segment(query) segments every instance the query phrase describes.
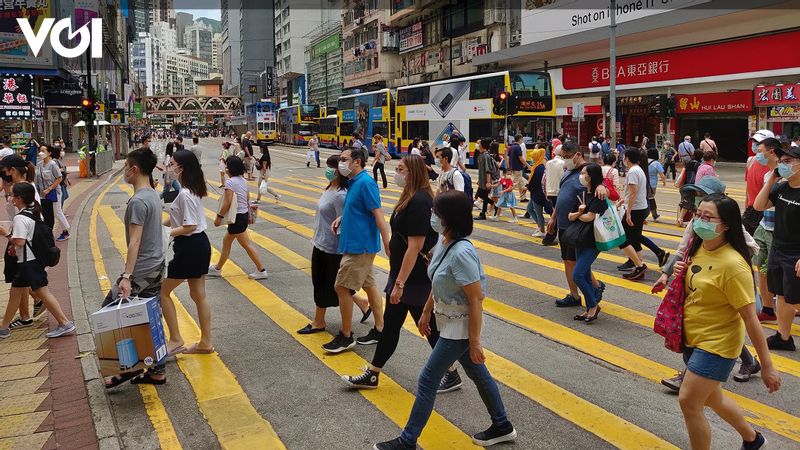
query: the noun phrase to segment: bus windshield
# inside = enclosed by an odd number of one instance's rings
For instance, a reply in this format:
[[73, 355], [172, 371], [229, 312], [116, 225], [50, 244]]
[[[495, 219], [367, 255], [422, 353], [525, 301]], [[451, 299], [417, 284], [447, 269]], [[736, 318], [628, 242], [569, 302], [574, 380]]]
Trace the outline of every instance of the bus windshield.
[[312, 134], [313, 130], [314, 124], [304, 123], [303, 124], [299, 124], [298, 128], [299, 130], [298, 134], [302, 136], [308, 136]]
[[512, 93], [516, 95], [521, 99], [547, 98], [551, 98], [551, 88], [548, 74], [531, 72], [526, 73], [520, 72], [510, 72], [510, 78]]
[[301, 105], [301, 120], [312, 120], [320, 117], [320, 105]]

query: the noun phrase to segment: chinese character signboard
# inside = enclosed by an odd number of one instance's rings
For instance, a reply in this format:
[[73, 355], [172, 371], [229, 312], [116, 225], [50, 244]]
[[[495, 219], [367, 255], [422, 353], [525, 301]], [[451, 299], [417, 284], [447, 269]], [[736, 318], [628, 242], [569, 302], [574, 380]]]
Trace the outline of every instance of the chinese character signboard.
[[800, 121], [800, 106], [772, 106], [767, 108], [767, 122], [789, 122]]
[[44, 121], [44, 107], [45, 103], [43, 97], [32, 96], [32, 104], [33, 116], [34, 120], [40, 121]]
[[2, 90], [0, 93], [0, 119], [25, 119], [29, 120], [34, 118], [33, 101], [32, 97], [33, 89], [32, 91], [33, 81], [32, 76], [24, 75], [0, 74], [0, 82], [2, 82]]
[[341, 48], [340, 43], [340, 36], [337, 32], [337, 34], [330, 36], [316, 44], [311, 47], [311, 57], [312, 59], [326, 54]]
[[752, 91], [736, 91], [734, 92], [713, 93], [705, 94], [676, 95], [676, 113], [681, 114], [716, 113], [719, 112], [725, 113], [732, 112], [749, 112], [753, 110]]
[[800, 83], [790, 84], [758, 86], [754, 89], [755, 104], [757, 107], [779, 105], [800, 105]]
[[421, 21], [401, 29], [399, 35], [399, 52], [402, 53], [419, 48], [423, 46], [423, 36], [422, 25]]
[[[800, 32], [793, 31], [752, 38], [697, 46], [633, 56], [625, 56], [617, 58], [616, 81], [620, 86], [696, 78], [711, 77], [800, 67], [800, 60], [796, 56], [796, 43], [800, 41]], [[611, 75], [608, 60], [566, 66], [562, 70], [562, 83], [565, 91], [608, 87]], [[741, 55], [751, 55], [758, 54], [760, 58], [742, 58]], [[755, 103], [759, 105], [758, 95]], [[795, 96], [800, 92], [794, 90]]]
[[0, 4], [0, 67], [48, 67], [53, 66], [54, 62], [53, 52], [49, 42], [45, 43], [40, 52], [38, 57], [34, 57], [30, 47], [17, 22], [18, 18], [26, 19], [34, 31], [38, 31], [44, 19], [52, 16], [51, 9], [52, 0], [2, 0]]

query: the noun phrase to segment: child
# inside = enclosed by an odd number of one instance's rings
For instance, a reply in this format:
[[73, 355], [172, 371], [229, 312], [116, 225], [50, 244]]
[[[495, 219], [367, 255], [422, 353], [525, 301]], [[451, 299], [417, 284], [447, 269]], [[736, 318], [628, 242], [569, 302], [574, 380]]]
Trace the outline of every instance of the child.
[[499, 201], [496, 206], [494, 215], [492, 221], [498, 221], [503, 207], [507, 207], [510, 208], [512, 217], [511, 223], [517, 223], [518, 221], [515, 209], [517, 203], [514, 191], [514, 184], [509, 169], [503, 169], [503, 176], [499, 181], [499, 187], [501, 190], [499, 197]]

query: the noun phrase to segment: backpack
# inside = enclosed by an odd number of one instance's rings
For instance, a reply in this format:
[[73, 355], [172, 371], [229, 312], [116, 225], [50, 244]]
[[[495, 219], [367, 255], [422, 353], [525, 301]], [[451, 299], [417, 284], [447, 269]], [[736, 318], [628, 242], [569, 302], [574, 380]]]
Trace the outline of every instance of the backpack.
[[609, 177], [610, 174], [613, 169], [614, 168], [610, 168], [608, 172], [603, 179], [603, 184], [608, 191], [608, 199], [615, 203], [617, 201], [621, 198], [613, 182], [613, 179]]
[[592, 143], [591, 149], [591, 153], [595, 154], [600, 152], [601, 148], [600, 144], [595, 142], [596, 143]]
[[459, 171], [461, 173], [464, 183], [464, 191], [463, 191], [468, 198], [472, 199], [473, 197], [472, 180], [468, 173], [464, 171], [460, 171], [458, 168], [453, 168], [447, 173], [445, 177], [445, 181], [448, 187], [448, 190], [455, 190], [453, 179], [455, 171]]
[[46, 225], [41, 219], [33, 214], [28, 210], [22, 210], [19, 214], [34, 220], [35, 226], [32, 241], [26, 241], [26, 247], [30, 248], [38, 262], [44, 267], [53, 267], [57, 265], [60, 259], [60, 250], [55, 244], [51, 228]]

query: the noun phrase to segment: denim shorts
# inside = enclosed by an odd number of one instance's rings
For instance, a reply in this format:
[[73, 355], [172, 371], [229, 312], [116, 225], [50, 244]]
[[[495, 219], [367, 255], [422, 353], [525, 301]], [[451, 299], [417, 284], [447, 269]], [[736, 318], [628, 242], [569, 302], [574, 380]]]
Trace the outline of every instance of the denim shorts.
[[724, 358], [715, 354], [697, 348], [685, 347], [683, 354], [683, 358], [689, 370], [693, 373], [699, 376], [721, 382], [726, 382], [735, 365], [736, 359], [732, 359]]

